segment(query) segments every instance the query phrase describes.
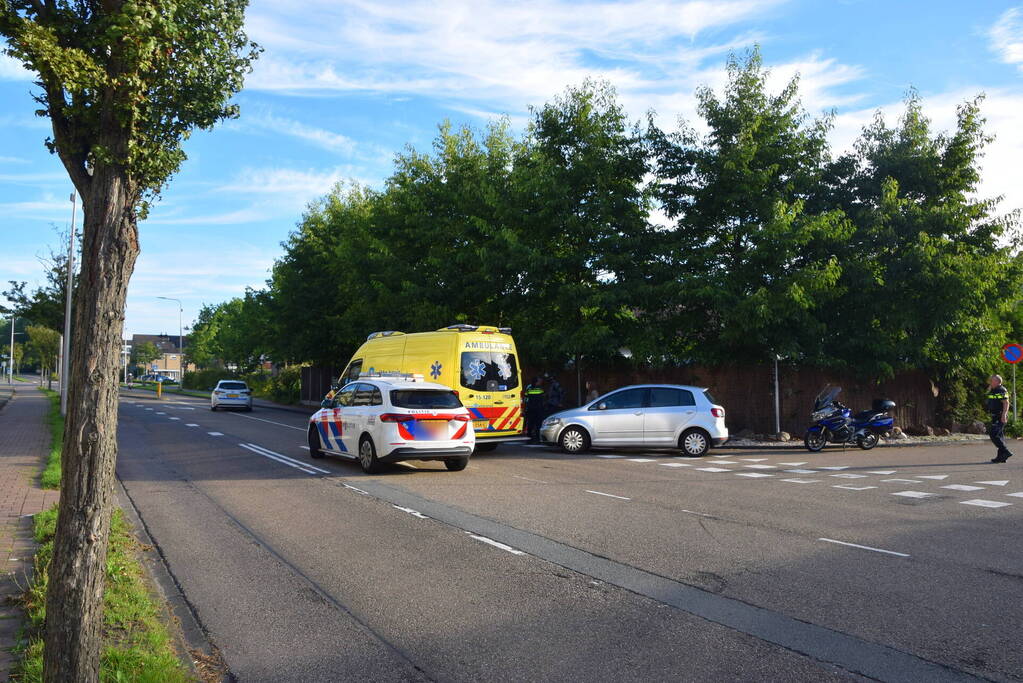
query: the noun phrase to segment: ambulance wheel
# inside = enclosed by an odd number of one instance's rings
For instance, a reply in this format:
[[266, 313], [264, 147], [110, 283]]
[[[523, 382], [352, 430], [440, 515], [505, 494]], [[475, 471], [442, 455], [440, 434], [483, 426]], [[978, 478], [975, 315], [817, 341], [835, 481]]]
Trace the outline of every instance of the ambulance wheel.
[[324, 453], [322, 452], [318, 434], [315, 426], [310, 425], [308, 431], [308, 443], [310, 456], [313, 458], [324, 458]]
[[359, 452], [359, 462], [364, 472], [368, 474], [375, 474], [380, 472], [381, 465], [376, 455], [375, 446], [371, 438], [367, 434], [360, 439]]
[[564, 452], [570, 454], [578, 454], [586, 452], [590, 446], [590, 440], [586, 431], [578, 427], [573, 426], [564, 430], [559, 437], [559, 445]]
[[467, 467], [469, 460], [469, 456], [464, 457], [444, 460], [445, 467], [450, 471], [462, 471]]

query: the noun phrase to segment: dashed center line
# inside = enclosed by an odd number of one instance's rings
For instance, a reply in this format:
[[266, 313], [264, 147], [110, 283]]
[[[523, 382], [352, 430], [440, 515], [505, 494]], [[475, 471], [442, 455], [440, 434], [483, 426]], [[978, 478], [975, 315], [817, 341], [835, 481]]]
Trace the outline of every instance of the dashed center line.
[[233, 411], [231, 414], [242, 418], [259, 421], [300, 431], [307, 431], [307, 428], [303, 427], [298, 427], [261, 418], [241, 414]]
[[526, 555], [526, 553], [503, 543], [494, 540], [484, 536], [482, 536], [466, 531], [465, 533], [474, 539], [494, 547], [519, 556]]
[[616, 495], [597, 491], [593, 490], [586, 490], [585, 492], [612, 498], [622, 500], [629, 501], [632, 499], [630, 498]]
[[918, 491], [904, 491], [892, 493], [892, 495], [911, 498], [925, 498], [934, 496], [938, 494], [936, 494]]
[[223, 433], [216, 431], [210, 431], [212, 432], [207, 432], [208, 435], [213, 436], [223, 436]]
[[198, 427], [199, 425], [195, 423], [188, 423], [184, 425], [187, 427]]
[[526, 477], [518, 475], [511, 475], [515, 478], [535, 483], [547, 484], [550, 483], [546, 481], [533, 479]]
[[867, 546], [822, 537], [817, 539], [820, 541], [871, 551], [906, 558], [911, 556], [908, 554]]
[[407, 513], [415, 517], [422, 519], [430, 519], [427, 516], [411, 508], [404, 507], [397, 505], [392, 505], [394, 508]]
[[971, 499], [973, 500], [960, 501], [960, 504], [982, 507], [989, 508], [999, 508], [1013, 505], [1010, 503], [978, 499]]

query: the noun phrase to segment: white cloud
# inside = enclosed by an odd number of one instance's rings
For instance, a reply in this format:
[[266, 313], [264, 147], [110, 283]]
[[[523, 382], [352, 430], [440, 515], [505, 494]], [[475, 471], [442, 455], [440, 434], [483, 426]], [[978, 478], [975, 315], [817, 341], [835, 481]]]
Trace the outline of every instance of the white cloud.
[[328, 151], [350, 155], [355, 151], [355, 142], [347, 136], [328, 130], [307, 125], [299, 121], [280, 117], [269, 114], [256, 114], [247, 116], [242, 121], [242, 127], [249, 126], [260, 128], [306, 141], [317, 147]]
[[0, 54], [0, 80], [5, 81], [32, 81], [34, 78], [34, 74], [23, 66], [21, 62], [5, 54]]
[[18, 157], [4, 156], [0, 156], [0, 163], [22, 164], [31, 163], [26, 159]]
[[322, 171], [310, 170], [306, 171], [280, 168], [248, 168], [243, 170], [227, 184], [217, 188], [217, 192], [243, 194], [270, 195], [283, 195], [287, 197], [297, 198], [300, 203], [304, 203], [328, 192], [333, 186], [347, 177], [350, 173], [346, 174], [339, 168]]
[[992, 48], [998, 53], [1001, 60], [1008, 64], [1015, 64], [1023, 71], [1023, 10], [1018, 7], [1006, 10], [988, 32], [992, 42]]

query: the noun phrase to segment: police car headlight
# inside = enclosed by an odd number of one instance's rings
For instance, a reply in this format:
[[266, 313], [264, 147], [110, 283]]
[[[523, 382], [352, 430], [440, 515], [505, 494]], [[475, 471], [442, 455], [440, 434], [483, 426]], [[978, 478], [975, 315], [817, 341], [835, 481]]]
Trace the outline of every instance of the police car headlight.
[[549, 417], [543, 421], [542, 426], [545, 427], [555, 426], [561, 424], [562, 422], [561, 418], [553, 417]]

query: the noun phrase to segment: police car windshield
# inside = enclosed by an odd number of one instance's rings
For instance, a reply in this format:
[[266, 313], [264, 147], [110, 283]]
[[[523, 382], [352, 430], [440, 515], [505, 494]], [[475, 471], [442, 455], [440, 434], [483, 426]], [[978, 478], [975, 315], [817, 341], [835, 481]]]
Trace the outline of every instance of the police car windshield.
[[391, 404], [395, 407], [414, 409], [446, 409], [463, 407], [457, 395], [450, 391], [422, 389], [415, 390], [394, 390], [390, 391]]
[[477, 391], [509, 391], [517, 388], [519, 384], [517, 364], [514, 354], [495, 351], [475, 351], [461, 353], [461, 383], [463, 387]]

